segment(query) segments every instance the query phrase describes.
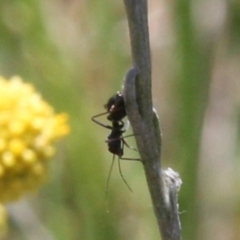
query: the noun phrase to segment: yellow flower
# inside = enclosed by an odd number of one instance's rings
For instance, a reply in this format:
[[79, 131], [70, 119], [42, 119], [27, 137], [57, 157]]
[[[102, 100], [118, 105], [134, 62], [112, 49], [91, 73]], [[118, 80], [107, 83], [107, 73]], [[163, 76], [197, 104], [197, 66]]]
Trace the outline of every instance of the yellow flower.
[[41, 95], [37, 93], [32, 85], [25, 83], [18, 77], [12, 77], [9, 81], [0, 76], [0, 202], [5, 202], [15, 200], [22, 196], [25, 192], [37, 189], [47, 178], [48, 163], [47, 159], [53, 156], [55, 152], [54, 143], [60, 138], [69, 133], [69, 127], [67, 123], [69, 117], [65, 114], [55, 114], [54, 109], [46, 102], [42, 99]]

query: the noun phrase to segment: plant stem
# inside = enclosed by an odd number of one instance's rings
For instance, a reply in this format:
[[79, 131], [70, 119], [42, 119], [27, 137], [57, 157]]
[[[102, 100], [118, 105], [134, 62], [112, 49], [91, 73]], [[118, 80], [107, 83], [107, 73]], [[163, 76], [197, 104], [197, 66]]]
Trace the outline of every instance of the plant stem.
[[144, 168], [149, 189], [162, 240], [180, 240], [180, 223], [178, 214], [177, 193], [181, 184], [181, 180], [178, 174], [170, 169], [163, 171], [161, 168], [160, 156], [161, 152], [161, 133], [157, 115], [152, 106], [151, 81], [151, 63], [148, 28], [147, 5], [147, 0], [124, 0], [128, 19], [131, 42], [133, 65], [134, 67], [127, 72], [124, 87], [124, 96], [127, 114], [135, 135], [139, 151]]

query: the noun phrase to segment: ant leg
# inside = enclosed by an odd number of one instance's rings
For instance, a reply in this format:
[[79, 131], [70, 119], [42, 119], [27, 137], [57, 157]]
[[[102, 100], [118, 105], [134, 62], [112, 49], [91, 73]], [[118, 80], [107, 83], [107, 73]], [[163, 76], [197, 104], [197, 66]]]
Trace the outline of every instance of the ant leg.
[[110, 168], [107, 179], [106, 188], [105, 197], [107, 200], [108, 196], [109, 182], [111, 175], [114, 163], [115, 157], [114, 153], [113, 156]]
[[[136, 161], [140, 161], [141, 163], [141, 159], [139, 158], [124, 158], [121, 156], [118, 158], [122, 160]], [[122, 145], [123, 143], [122, 148], [123, 152], [124, 150], [124, 145], [125, 145], [130, 148], [136, 151], [138, 151], [136, 149], [128, 145], [124, 139], [122, 137]]]
[[[106, 142], [110, 142], [119, 141], [121, 139], [122, 140], [129, 137], [134, 136], [136, 135], [132, 134], [131, 135], [116, 137], [118, 138], [112, 138], [105, 141]], [[127, 145], [129, 144], [125, 144], [129, 147], [131, 147]], [[125, 140], [124, 142], [126, 142]]]
[[129, 145], [124, 139], [126, 137], [123, 137], [122, 140], [123, 144], [127, 146], [129, 148], [137, 152], [139, 151], [135, 148]]
[[141, 161], [141, 159], [137, 158], [124, 158], [120, 157], [120, 160], [124, 160], [137, 161]]
[[96, 120], [96, 118], [100, 117], [100, 116], [108, 114], [108, 112], [104, 112], [104, 113], [99, 114], [92, 117], [91, 120], [97, 124], [105, 128], [111, 129], [112, 131], [112, 126], [107, 125], [100, 122], [101, 121]]
[[126, 138], [134, 136], [137, 136], [137, 134], [131, 134], [129, 135], [124, 136], [121, 138]]
[[[113, 167], [115, 159], [115, 155], [113, 155], [113, 157], [109, 172], [107, 180], [106, 187], [105, 198], [108, 199], [108, 195], [109, 183]], [[120, 163], [120, 159], [125, 159], [120, 157], [118, 159], [118, 169], [121, 177], [128, 189], [132, 192], [132, 189], [131, 188], [124, 177], [122, 172]], [[132, 159], [127, 159], [130, 160], [134, 160]]]
[[122, 173], [120, 162], [121, 157], [119, 157], [118, 160], [118, 169], [121, 177], [128, 189], [132, 192], [132, 189], [131, 188], [124, 177]]
[[129, 145], [124, 139], [129, 137], [136, 136], [136, 134], [131, 134], [129, 135], [128, 135], [121, 137], [122, 140], [125, 145], [129, 148], [133, 150], [138, 152], [139, 151], [135, 148]]
[[108, 175], [106, 185], [105, 195], [106, 203], [106, 210], [107, 214], [109, 212], [108, 209], [108, 198], [109, 184], [112, 171], [114, 164], [115, 159], [115, 155], [113, 153], [113, 156], [111, 164]]

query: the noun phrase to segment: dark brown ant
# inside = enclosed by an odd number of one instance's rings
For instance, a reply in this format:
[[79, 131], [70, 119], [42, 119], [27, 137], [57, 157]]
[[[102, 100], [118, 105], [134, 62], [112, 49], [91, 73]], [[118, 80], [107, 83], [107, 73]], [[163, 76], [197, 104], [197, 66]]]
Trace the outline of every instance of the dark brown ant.
[[[137, 150], [128, 145], [128, 143], [123, 139], [127, 137], [133, 136], [134, 135], [123, 136], [125, 137], [122, 136], [125, 131], [124, 127], [124, 123], [122, 119], [126, 116], [126, 113], [124, 99], [121, 93], [117, 92], [118, 93], [113, 96], [112, 96], [104, 106], [107, 111], [105, 112], [92, 117], [92, 120], [99, 125], [106, 128], [111, 130], [111, 132], [108, 137], [106, 141], [108, 145], [108, 149], [113, 155], [112, 163], [110, 169], [110, 170], [107, 181], [107, 185], [108, 185], [111, 173], [115, 158], [115, 155], [119, 156], [118, 157], [118, 164], [119, 172], [124, 182], [129, 189], [131, 191], [132, 191], [130, 187], [127, 182], [123, 176], [120, 166], [120, 160], [131, 160], [140, 161], [140, 159], [132, 158], [124, 158], [122, 157], [124, 153], [124, 146], [126, 146], [136, 151], [138, 151]], [[101, 116], [107, 114], [108, 114], [107, 119], [112, 122], [112, 126], [104, 124], [95, 119]]]

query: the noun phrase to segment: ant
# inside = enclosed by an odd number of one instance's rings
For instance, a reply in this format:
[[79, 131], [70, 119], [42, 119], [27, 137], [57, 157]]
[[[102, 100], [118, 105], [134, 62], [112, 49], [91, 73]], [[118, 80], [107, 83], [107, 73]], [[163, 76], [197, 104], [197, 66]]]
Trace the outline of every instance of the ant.
[[[122, 157], [124, 153], [124, 146], [126, 146], [136, 151], [138, 151], [137, 150], [128, 145], [128, 144], [124, 139], [124, 138], [132, 136], [133, 135], [123, 136], [125, 137], [122, 136], [125, 131], [124, 127], [124, 123], [122, 119], [126, 116], [125, 104], [124, 99], [122, 93], [118, 92], [116, 93], [118, 94], [113, 95], [104, 106], [106, 110], [106, 112], [97, 115], [92, 117], [92, 121], [101, 126], [111, 130], [111, 132], [108, 137], [106, 141], [108, 145], [108, 149], [113, 155], [112, 163], [110, 169], [110, 170], [107, 181], [107, 185], [108, 185], [111, 173], [115, 158], [115, 155], [118, 156], [118, 166], [119, 172], [124, 182], [129, 189], [131, 191], [132, 191], [130, 187], [127, 182], [123, 176], [120, 166], [120, 160], [131, 160], [140, 161], [140, 159], [132, 158], [124, 158]], [[108, 114], [107, 118], [112, 124], [111, 126], [102, 123], [97, 120], [96, 119], [96, 118], [106, 114]]]

